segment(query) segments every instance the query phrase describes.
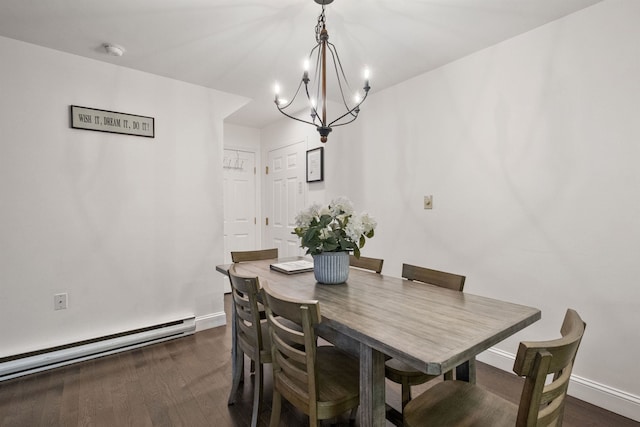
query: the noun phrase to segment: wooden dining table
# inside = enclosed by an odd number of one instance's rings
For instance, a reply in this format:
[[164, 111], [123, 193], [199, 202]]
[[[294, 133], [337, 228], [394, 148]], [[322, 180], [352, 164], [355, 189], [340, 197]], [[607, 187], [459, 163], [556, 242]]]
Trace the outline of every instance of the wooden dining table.
[[[358, 412], [360, 426], [385, 426], [385, 361], [391, 356], [427, 374], [438, 375], [457, 368], [457, 378], [475, 382], [474, 357], [541, 318], [541, 311], [535, 308], [491, 298], [459, 292], [351, 267], [347, 282], [339, 285], [324, 285], [316, 282], [313, 272], [286, 274], [271, 270], [270, 265], [276, 260], [235, 263], [237, 274], [258, 276], [262, 282], [279, 294], [294, 298], [318, 300], [322, 317], [320, 336], [337, 345], [344, 343], [352, 349], [354, 345], [360, 360], [360, 404]], [[219, 272], [226, 274], [230, 264], [216, 266]]]

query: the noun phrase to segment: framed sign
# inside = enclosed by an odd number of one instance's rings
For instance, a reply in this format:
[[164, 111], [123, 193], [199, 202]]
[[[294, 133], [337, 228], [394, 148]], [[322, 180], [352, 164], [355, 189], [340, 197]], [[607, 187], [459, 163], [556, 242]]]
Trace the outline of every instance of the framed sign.
[[324, 178], [323, 173], [323, 152], [324, 148], [322, 147], [321, 147], [306, 151], [307, 156], [306, 161], [307, 176], [306, 179], [307, 182], [316, 182], [323, 181]]
[[131, 135], [154, 138], [155, 134], [154, 117], [149, 117], [129, 114], [72, 105], [70, 106], [71, 124], [72, 128]]

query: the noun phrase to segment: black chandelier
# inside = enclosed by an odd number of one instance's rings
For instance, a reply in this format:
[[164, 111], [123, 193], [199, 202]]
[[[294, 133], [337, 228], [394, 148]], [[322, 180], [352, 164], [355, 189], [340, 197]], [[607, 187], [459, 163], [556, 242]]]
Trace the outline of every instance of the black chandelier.
[[[291, 101], [286, 100], [279, 97], [280, 88], [277, 82], [275, 88], [275, 103], [279, 111], [286, 116], [295, 120], [316, 126], [321, 138], [321, 142], [325, 143], [332, 127], [344, 125], [352, 122], [357, 118], [360, 111], [360, 106], [366, 98], [370, 89], [369, 80], [369, 71], [365, 70], [364, 77], [365, 81], [363, 89], [364, 95], [356, 93], [351, 105], [345, 97], [345, 89], [351, 91], [335, 46], [328, 41], [329, 37], [325, 24], [325, 5], [330, 4], [334, 0], [313, 0], [322, 6], [322, 10], [315, 28], [316, 45], [311, 49], [308, 58], [305, 62], [303, 76]], [[327, 53], [329, 53], [336, 74], [337, 84], [345, 111], [337, 118], [329, 122], [327, 118]], [[307, 104], [310, 109], [311, 120], [304, 120], [293, 116], [285, 111], [288, 107], [292, 106], [299, 94], [303, 84]], [[309, 76], [309, 68], [312, 60], [315, 60], [315, 69], [312, 80]]]

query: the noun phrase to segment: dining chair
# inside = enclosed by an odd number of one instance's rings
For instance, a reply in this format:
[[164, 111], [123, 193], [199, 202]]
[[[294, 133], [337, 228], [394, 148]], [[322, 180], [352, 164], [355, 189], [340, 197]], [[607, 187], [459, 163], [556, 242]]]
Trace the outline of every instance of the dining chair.
[[[401, 385], [401, 400], [403, 409], [411, 399], [411, 386], [422, 384], [439, 376], [435, 375], [430, 375], [417, 370], [398, 360], [393, 358], [386, 361], [385, 366], [385, 376], [392, 381]], [[431, 269], [408, 264], [403, 264], [402, 269], [402, 277], [411, 280], [429, 284], [462, 292], [464, 287], [465, 280], [465, 276], [455, 274]], [[447, 381], [453, 379], [453, 371], [448, 371], [444, 376]]]
[[[264, 260], [269, 259], [278, 259], [278, 248], [271, 248], [269, 249], [256, 250], [242, 251], [231, 251], [232, 262], [235, 263], [243, 262]], [[261, 312], [264, 312], [264, 308], [262, 307], [262, 303], [258, 302], [258, 306]]]
[[273, 248], [269, 249], [256, 250], [244, 251], [231, 251], [232, 262], [236, 263], [238, 262], [253, 261], [278, 258], [278, 248]]
[[[278, 259], [278, 248], [271, 248], [269, 249], [254, 250], [244, 251], [231, 251], [231, 257], [233, 263], [243, 262], [264, 260], [269, 259]], [[262, 319], [266, 319], [264, 312], [264, 308], [261, 302], [258, 302], [258, 308]], [[254, 372], [255, 366], [255, 361], [252, 360], [251, 365], [251, 372]]]
[[258, 295], [260, 286], [258, 277], [249, 277], [240, 275], [235, 271], [235, 266], [231, 266], [228, 273], [230, 278], [233, 304], [235, 309], [236, 351], [235, 370], [232, 381], [232, 386], [229, 396], [228, 405], [234, 404], [239, 385], [244, 373], [243, 365], [244, 355], [251, 359], [255, 377], [252, 420], [251, 427], [257, 426], [262, 404], [264, 378], [263, 365], [272, 362], [271, 343], [266, 320], [261, 320], [258, 304]]
[[373, 271], [376, 273], [381, 273], [382, 268], [384, 260], [383, 259], [373, 258], [361, 256], [358, 259], [355, 255], [350, 254], [349, 258], [350, 266]]
[[[555, 340], [538, 342], [520, 342], [513, 370], [517, 375], [525, 378], [519, 405], [512, 403], [480, 386], [460, 381], [445, 381], [434, 386], [415, 398], [404, 408], [404, 426], [443, 426], [466, 425], [494, 427], [507, 426], [529, 427], [554, 426], [562, 426], [565, 400], [570, 377], [575, 359], [586, 325], [576, 311], [568, 308], [561, 329], [561, 338]], [[552, 382], [546, 382], [549, 375], [553, 376]]]
[[462, 291], [463, 290], [466, 277], [451, 273], [431, 269], [408, 264], [402, 264], [402, 277], [409, 280], [421, 282], [434, 285], [441, 287], [458, 291]]
[[[263, 292], [272, 345], [273, 377], [273, 392], [272, 411], [270, 423], [271, 427], [277, 427], [280, 421], [281, 403], [282, 397], [309, 416], [309, 423], [313, 426], [320, 426], [320, 420], [333, 418], [347, 411], [356, 409], [359, 404], [359, 361], [333, 346], [318, 346], [315, 328], [321, 321], [320, 305], [317, 300], [297, 300], [282, 296], [270, 289], [267, 283], [263, 283]], [[300, 326], [300, 330], [290, 329], [283, 321], [283, 318]]]

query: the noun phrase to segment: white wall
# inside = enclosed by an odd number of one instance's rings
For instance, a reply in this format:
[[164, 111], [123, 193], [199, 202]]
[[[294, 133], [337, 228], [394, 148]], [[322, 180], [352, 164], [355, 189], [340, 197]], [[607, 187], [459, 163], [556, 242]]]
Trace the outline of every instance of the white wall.
[[[222, 180], [222, 119], [246, 101], [240, 97], [0, 37], [0, 220], [0, 335], [2, 339], [0, 357], [114, 333], [194, 314], [200, 328], [224, 323], [222, 287], [214, 266], [223, 261]], [[154, 139], [73, 129], [69, 128], [69, 108], [71, 104], [155, 117], [156, 135]], [[53, 294], [68, 293], [68, 310], [53, 311]]]
[[260, 152], [260, 130], [256, 128], [241, 126], [225, 122], [224, 125], [224, 144], [225, 148], [238, 149], [245, 149], [248, 151], [253, 151]]
[[[510, 371], [518, 341], [559, 337], [559, 328], [567, 307], [577, 309], [588, 325], [576, 363], [571, 394], [640, 421], [640, 385], [636, 371], [639, 355], [640, 293], [637, 281], [640, 256], [640, 169], [637, 165], [640, 154], [640, 55], [638, 51], [640, 3], [634, 0], [609, 0], [369, 97], [357, 122], [344, 128], [340, 145], [330, 139], [325, 149], [327, 198], [344, 193], [354, 201], [357, 210], [368, 210], [380, 222], [374, 239], [368, 241], [363, 254], [385, 257], [384, 274], [400, 276], [403, 261], [467, 275], [465, 291], [541, 308], [543, 319], [482, 356]], [[434, 195], [434, 210], [423, 210], [423, 195]]]

